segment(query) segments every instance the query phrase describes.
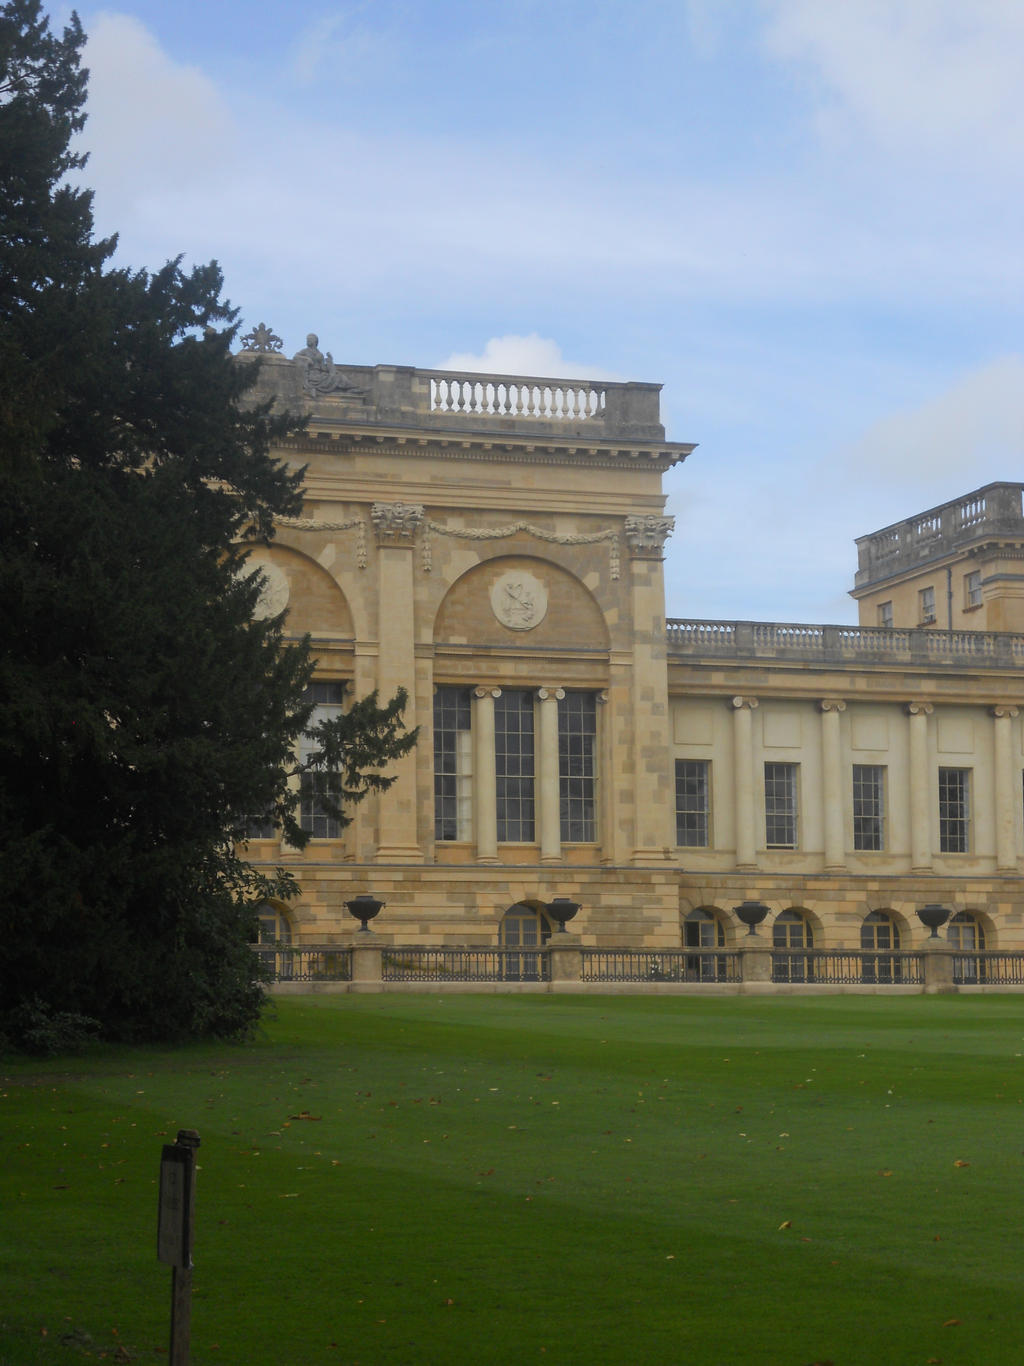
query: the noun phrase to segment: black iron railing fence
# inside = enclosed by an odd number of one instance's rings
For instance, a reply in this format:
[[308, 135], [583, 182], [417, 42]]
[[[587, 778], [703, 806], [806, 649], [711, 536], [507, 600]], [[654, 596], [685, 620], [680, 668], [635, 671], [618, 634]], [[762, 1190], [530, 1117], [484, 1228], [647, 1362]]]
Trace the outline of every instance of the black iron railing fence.
[[826, 985], [924, 985], [924, 955], [912, 952], [867, 952], [832, 950], [771, 950], [772, 982], [815, 983]]
[[973, 953], [953, 955], [953, 982], [959, 985], [985, 984], [994, 985], [1024, 985], [1024, 953], [985, 951]]
[[488, 982], [550, 981], [550, 960], [546, 949], [478, 948], [452, 949], [390, 948], [382, 951], [381, 976], [382, 981], [463, 982], [471, 981]]
[[739, 953], [712, 949], [658, 950], [614, 950], [585, 948], [580, 951], [582, 959], [581, 981], [589, 982], [742, 982]]
[[310, 945], [302, 946], [259, 945], [254, 947], [254, 953], [270, 970], [272, 982], [350, 981], [352, 976], [352, 948], [343, 946]]
[[928, 988], [989, 986], [1024, 988], [1024, 951], [958, 952], [949, 947], [911, 951], [806, 950], [744, 945], [733, 948], [684, 948], [655, 950], [596, 948], [556, 942], [530, 948], [382, 946], [371, 938], [361, 945], [261, 945], [254, 948], [274, 984], [348, 984], [356, 980], [373, 990], [373, 983], [474, 983], [597, 984], [736, 986], [751, 984]]

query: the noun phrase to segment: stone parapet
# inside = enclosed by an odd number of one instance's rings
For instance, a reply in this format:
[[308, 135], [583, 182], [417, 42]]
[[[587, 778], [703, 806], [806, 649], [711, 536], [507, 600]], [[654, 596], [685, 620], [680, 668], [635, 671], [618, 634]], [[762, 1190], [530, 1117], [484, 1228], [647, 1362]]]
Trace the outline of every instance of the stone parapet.
[[993, 483], [966, 495], [857, 539], [858, 565], [855, 581], [856, 589], [864, 589], [881, 581], [925, 566], [931, 562], [961, 551], [979, 540], [994, 536], [1024, 536], [1024, 514], [1022, 510], [1022, 483]]
[[940, 670], [970, 668], [1019, 668], [1024, 659], [1024, 634], [1004, 632], [918, 630], [855, 626], [668, 618], [666, 625], [669, 659], [707, 656], [716, 659], [794, 661], [821, 665], [880, 664], [890, 669], [909, 666]]

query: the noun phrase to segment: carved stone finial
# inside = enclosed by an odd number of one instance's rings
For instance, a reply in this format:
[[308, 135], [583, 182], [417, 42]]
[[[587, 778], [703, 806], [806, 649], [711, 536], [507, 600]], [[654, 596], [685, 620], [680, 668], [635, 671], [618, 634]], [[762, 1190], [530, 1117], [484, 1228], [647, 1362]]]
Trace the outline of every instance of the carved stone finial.
[[350, 383], [335, 365], [330, 351], [325, 356], [319, 349], [319, 339], [316, 333], [309, 333], [306, 340], [306, 346], [295, 354], [293, 361], [302, 367], [302, 389], [308, 394], [314, 397], [340, 392], [356, 395], [364, 392]]
[[371, 517], [377, 536], [378, 546], [411, 546], [424, 516], [424, 506], [397, 503], [374, 503], [371, 508]]
[[279, 353], [282, 349], [283, 343], [282, 338], [278, 336], [264, 323], [260, 322], [248, 333], [241, 338], [241, 343], [244, 351], [262, 353]]
[[665, 541], [674, 528], [674, 518], [645, 514], [626, 516], [624, 526], [624, 532], [630, 552], [634, 557], [662, 558]]

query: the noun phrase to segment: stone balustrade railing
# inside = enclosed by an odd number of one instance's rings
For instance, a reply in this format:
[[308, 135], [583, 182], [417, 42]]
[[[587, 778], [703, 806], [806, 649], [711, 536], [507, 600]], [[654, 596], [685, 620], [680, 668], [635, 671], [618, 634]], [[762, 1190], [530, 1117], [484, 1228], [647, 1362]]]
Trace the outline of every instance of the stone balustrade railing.
[[430, 412], [535, 419], [556, 422], [578, 422], [604, 418], [606, 409], [607, 384], [587, 381], [435, 371], [430, 373]]
[[1024, 536], [1023, 485], [1019, 483], [993, 483], [957, 499], [857, 539], [859, 565], [855, 582], [860, 587], [921, 564], [950, 552], [986, 534]]
[[[293, 410], [307, 409], [312, 417], [355, 419], [367, 423], [441, 431], [543, 435], [547, 440], [578, 436], [595, 439], [664, 443], [666, 434], [660, 420], [660, 384], [484, 373], [390, 365], [362, 366], [336, 364], [329, 354], [288, 356], [249, 348], [239, 359], [260, 358], [260, 371], [254, 397], [274, 397]], [[673, 449], [688, 451], [691, 447], [673, 443]]]
[[669, 656], [708, 656], [736, 658], [784, 658], [820, 662], [884, 662], [956, 667], [964, 664], [1019, 667], [1024, 658], [1024, 635], [975, 631], [956, 631], [738, 621], [721, 621], [671, 618], [666, 622]]

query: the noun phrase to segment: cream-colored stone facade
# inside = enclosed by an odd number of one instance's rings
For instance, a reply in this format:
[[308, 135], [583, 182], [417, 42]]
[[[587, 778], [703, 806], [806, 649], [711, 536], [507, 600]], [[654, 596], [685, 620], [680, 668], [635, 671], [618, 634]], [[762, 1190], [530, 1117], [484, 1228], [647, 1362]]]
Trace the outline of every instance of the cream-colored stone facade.
[[420, 740], [390, 792], [361, 804], [340, 837], [315, 837], [302, 854], [270, 839], [250, 843], [253, 861], [293, 868], [302, 891], [279, 921], [294, 943], [349, 943], [356, 928], [343, 903], [367, 890], [387, 903], [374, 931], [382, 945], [490, 946], [520, 942], [524, 916], [560, 896], [581, 904], [571, 929], [582, 947], [736, 946], [746, 932], [732, 908], [746, 899], [765, 902], [775, 944], [861, 949], [880, 917], [905, 950], [926, 938], [915, 909], [935, 901], [962, 915], [953, 932], [970, 948], [1023, 949], [1024, 641], [1010, 634], [819, 627], [666, 620], [662, 560], [667, 534], [661, 476], [693, 447], [664, 440], [657, 386], [457, 374], [395, 367], [336, 367], [312, 344], [295, 359], [264, 355], [260, 390], [311, 414], [307, 433], [279, 453], [306, 468], [306, 508], [250, 559], [267, 570], [266, 611], [288, 610], [287, 632], [312, 637], [322, 682], [341, 684], [351, 696], [406, 687]]

